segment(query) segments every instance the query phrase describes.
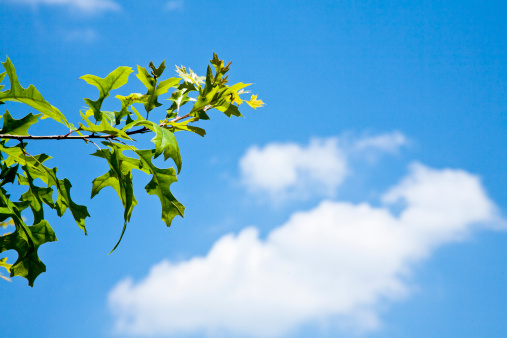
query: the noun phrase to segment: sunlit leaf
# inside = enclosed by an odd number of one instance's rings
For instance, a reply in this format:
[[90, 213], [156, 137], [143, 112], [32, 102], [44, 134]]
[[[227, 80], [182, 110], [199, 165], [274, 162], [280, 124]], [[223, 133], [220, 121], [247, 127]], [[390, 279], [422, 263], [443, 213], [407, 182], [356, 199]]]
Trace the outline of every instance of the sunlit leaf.
[[3, 127], [0, 131], [0, 134], [17, 135], [28, 135], [28, 130], [30, 126], [36, 123], [38, 119], [42, 114], [34, 115], [30, 113], [24, 117], [18, 120], [13, 118], [7, 110], [3, 116]]
[[[0, 259], [0, 267], [5, 268], [10, 275], [10, 269], [12, 265], [7, 263], [7, 258], [4, 258]], [[0, 278], [4, 279], [5, 280], [10, 281], [10, 279], [6, 277], [1, 274], [0, 273]]]
[[148, 112], [157, 107], [161, 106], [157, 99], [161, 95], [166, 93], [171, 87], [174, 87], [181, 81], [177, 78], [170, 78], [163, 81], [157, 84], [157, 82], [155, 78], [149, 74], [145, 68], [138, 66], [138, 74], [136, 75], [139, 79], [146, 87], [148, 91], [146, 95], [147, 97], [147, 102], [144, 103], [146, 112]]
[[110, 142], [109, 145], [113, 150], [103, 149], [92, 154], [106, 159], [111, 169], [105, 174], [93, 180], [92, 185], [92, 191], [91, 198], [98, 194], [104, 187], [110, 186], [115, 189], [124, 207], [124, 226], [120, 237], [117, 243], [111, 251], [112, 253], [120, 243], [126, 229], [127, 224], [130, 220], [133, 209], [137, 202], [134, 195], [132, 183], [132, 176], [131, 169], [140, 167], [125, 165], [133, 162], [124, 161], [125, 156], [123, 156], [122, 151], [115, 143]]
[[124, 139], [131, 140], [131, 138], [123, 131], [119, 129], [113, 127], [106, 119], [102, 119], [99, 125], [92, 123], [83, 113], [82, 115], [83, 119], [87, 122], [88, 126], [85, 126], [81, 123], [79, 123], [81, 130], [88, 131], [94, 133], [100, 133], [108, 135], [112, 135], [114, 137], [120, 137]]
[[109, 74], [104, 78], [99, 77], [94, 75], [85, 75], [78, 78], [84, 80], [89, 84], [94, 86], [98, 88], [100, 94], [98, 99], [94, 101], [90, 99], [86, 98], [84, 99], [88, 106], [93, 110], [94, 116], [97, 121], [102, 121], [102, 115], [100, 111], [104, 99], [108, 97], [110, 91], [119, 88], [127, 83], [129, 75], [133, 72], [132, 68], [123, 66], [119, 67]]
[[192, 126], [188, 124], [197, 120], [197, 118], [193, 118], [185, 121], [171, 123], [171, 126], [175, 131], [182, 130], [193, 132], [203, 137], [204, 137], [206, 133], [205, 130], [199, 127]]
[[179, 76], [186, 82], [192, 84], [201, 91], [202, 89], [201, 84], [204, 83], [205, 77], [199, 76], [189, 68], [187, 73], [187, 71], [186, 67], [181, 66], [181, 67], [176, 66], [176, 71]]
[[173, 195], [170, 190], [170, 185], [177, 181], [175, 170], [173, 168], [161, 169], [155, 166], [151, 161], [154, 151], [152, 150], [135, 150], [135, 153], [139, 156], [144, 168], [152, 174], [152, 180], [147, 184], [145, 188], [148, 194], [158, 196], [160, 200], [162, 208], [162, 219], [168, 227], [170, 226], [173, 218], [178, 215], [184, 218], [184, 207]]
[[0, 73], [0, 91], [1, 90], [6, 86], [2, 85], [1, 84], [3, 81], [7, 73], [8, 72], [2, 72], [4, 73]]
[[237, 116], [239, 117], [244, 116], [239, 112], [239, 107], [233, 104], [228, 102], [225, 100], [220, 100], [215, 106], [214, 104], [214, 108], [222, 112], [229, 117], [233, 116]]
[[257, 107], [262, 107], [264, 104], [265, 103], [261, 100], [257, 100], [257, 95], [252, 95], [250, 100], [245, 102], [254, 109], [259, 108]]
[[58, 109], [47, 102], [36, 88], [32, 85], [25, 89], [20, 85], [13, 65], [10, 59], [7, 57], [7, 61], [2, 63], [10, 80], [10, 89], [0, 93], [0, 101], [11, 101], [20, 102], [26, 104], [44, 114], [44, 116], [49, 117], [67, 126], [69, 125], [65, 117]]
[[132, 104], [137, 103], [142, 103], [144, 104], [148, 102], [149, 96], [138, 93], [133, 93], [128, 96], [126, 96], [116, 95], [116, 99], [117, 98], [121, 101], [122, 105], [121, 111], [115, 112], [115, 122], [116, 124], [120, 124], [122, 118], [131, 114], [128, 109]]
[[135, 126], [143, 126], [149, 129], [155, 133], [155, 137], [151, 140], [155, 146], [154, 158], [156, 158], [163, 153], [164, 155], [164, 160], [167, 160], [169, 158], [173, 159], [177, 167], [179, 173], [181, 169], [182, 162], [180, 153], [178, 145], [175, 137], [172, 131], [166, 128], [162, 127], [155, 123], [151, 121], [145, 120], [137, 121], [129, 126], [131, 128]]

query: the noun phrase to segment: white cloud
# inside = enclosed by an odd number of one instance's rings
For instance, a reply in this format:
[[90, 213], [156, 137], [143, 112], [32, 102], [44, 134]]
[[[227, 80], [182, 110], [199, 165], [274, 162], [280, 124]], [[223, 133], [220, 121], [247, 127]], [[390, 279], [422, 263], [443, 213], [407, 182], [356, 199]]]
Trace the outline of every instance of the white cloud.
[[[176, 264], [166, 260], [154, 266], [146, 278], [138, 282], [128, 278], [117, 284], [109, 295], [109, 304], [115, 318], [116, 329], [119, 333], [136, 335], [203, 333], [210, 335], [281, 336], [289, 333], [303, 324], [325, 322], [361, 330], [372, 330], [381, 325], [378, 309], [388, 301], [396, 301], [408, 296], [411, 290], [409, 278], [415, 264], [428, 257], [437, 246], [461, 239], [473, 229], [504, 225], [476, 176], [460, 170], [434, 170], [419, 164], [413, 164], [408, 176], [383, 196], [384, 206], [374, 207], [367, 203], [357, 204], [342, 202], [325, 201], [312, 210], [293, 214], [286, 223], [270, 232], [265, 239], [260, 239], [257, 230], [252, 227], [244, 229], [237, 236], [230, 234], [219, 239], [205, 257], [196, 257]], [[402, 202], [403, 210], [397, 215], [391, 211], [390, 206]], [[323, 149], [333, 148], [333, 141], [313, 144]]]
[[240, 161], [241, 180], [250, 192], [269, 196], [273, 202], [278, 202], [293, 198], [303, 199], [313, 195], [334, 196], [338, 187], [343, 181], [348, 172], [347, 165], [350, 154], [363, 154], [367, 152], [395, 152], [398, 148], [406, 143], [404, 135], [398, 132], [394, 132], [371, 137], [366, 137], [350, 142], [340, 142], [339, 138], [317, 139], [312, 139], [306, 148], [294, 143], [272, 143], [267, 145], [262, 149], [256, 146], [250, 147]]
[[119, 4], [115, 1], [111, 0], [14, 0], [9, 0], [10, 2], [18, 4], [26, 4], [34, 6], [44, 5], [49, 6], [66, 6], [75, 9], [91, 13], [91, 12], [108, 11], [115, 11], [121, 8]]
[[398, 151], [399, 148], [407, 143], [407, 138], [401, 133], [396, 131], [396, 132], [378, 135], [377, 136], [367, 137], [357, 140], [353, 145], [354, 150], [358, 151], [371, 150], [378, 150], [390, 153], [394, 153]]
[[184, 6], [184, 1], [182, 0], [171, 0], [166, 3], [165, 8], [170, 11], [182, 10]]
[[73, 41], [89, 43], [96, 41], [98, 37], [98, 33], [93, 29], [91, 28], [88, 28], [84, 29], [76, 29], [63, 32], [63, 36], [66, 41]]

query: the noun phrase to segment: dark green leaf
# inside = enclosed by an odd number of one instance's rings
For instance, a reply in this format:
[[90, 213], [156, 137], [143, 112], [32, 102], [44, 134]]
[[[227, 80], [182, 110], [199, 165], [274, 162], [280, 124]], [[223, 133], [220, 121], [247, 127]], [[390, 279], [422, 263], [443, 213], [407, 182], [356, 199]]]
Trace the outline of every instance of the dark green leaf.
[[165, 225], [170, 226], [173, 218], [178, 215], [184, 218], [184, 206], [178, 201], [176, 199], [170, 191], [170, 186], [172, 183], [177, 181], [175, 170], [173, 168], [161, 169], [155, 166], [151, 161], [154, 151], [152, 150], [135, 150], [135, 152], [139, 157], [144, 165], [145, 170], [149, 172], [153, 175], [152, 180], [147, 184], [145, 188], [148, 194], [158, 196], [160, 200], [162, 208], [162, 220], [167, 224]]
[[[37, 253], [38, 248], [44, 243], [56, 241], [57, 239], [54, 232], [47, 221], [44, 220], [39, 223], [32, 226], [28, 226], [24, 225], [25, 231], [22, 227], [18, 227], [18, 223], [23, 222], [20, 218], [16, 220], [16, 232], [0, 237], [0, 252], [8, 250], [15, 250], [18, 254], [18, 258], [14, 264], [10, 267], [11, 277], [18, 276], [25, 277], [28, 281], [30, 286], [33, 286], [34, 281], [41, 273], [46, 271], [46, 267], [41, 261]], [[0, 210], [1, 213], [5, 210]]]
[[149, 66], [152, 70], [152, 74], [155, 78], [159, 78], [162, 74], [166, 67], [165, 64], [165, 59], [160, 65], [158, 68], [155, 67], [153, 63], [154, 62], [150, 62]]
[[8, 110], [3, 114], [3, 127], [0, 131], [0, 134], [16, 135], [20, 135], [24, 136], [28, 135], [28, 130], [30, 126], [37, 122], [38, 118], [43, 114], [34, 115], [31, 113], [20, 119], [19, 120], [13, 119]]
[[[25, 171], [34, 179], [39, 178], [50, 188], [54, 186], [57, 188], [58, 194], [57, 200], [54, 205], [57, 212], [58, 216], [62, 216], [67, 209], [69, 209], [78, 226], [87, 234], [85, 226], [85, 218], [90, 216], [85, 206], [79, 205], [73, 202], [70, 194], [71, 182], [66, 178], [62, 179], [58, 179], [56, 175], [57, 168], [48, 168], [41, 163], [50, 157], [42, 153], [41, 155], [31, 156], [27, 155], [25, 160], [17, 162], [22, 165], [26, 165]], [[4, 148], [0, 146], [0, 150], [6, 149], [11, 152], [16, 147]], [[51, 206], [50, 202], [45, 204], [47, 204]], [[19, 156], [16, 160], [20, 160]], [[42, 201], [45, 200], [41, 198]]]
[[1, 182], [0, 181], [0, 186], [2, 186], [8, 183], [13, 183], [15, 179], [18, 167], [18, 165], [12, 166], [9, 167], [4, 164], [6, 163], [2, 163], [1, 166], [2, 169], [0, 174], [0, 178]]
[[34, 185], [33, 180], [26, 165], [22, 167], [25, 172], [26, 177], [18, 174], [18, 181], [21, 185], [25, 185], [29, 187], [28, 191], [21, 195], [20, 200], [22, 202], [28, 202], [34, 216], [34, 223], [38, 223], [44, 219], [43, 203], [48, 204], [51, 208], [55, 208], [52, 197], [53, 189], [49, 188], [44, 188], [38, 187]]
[[[110, 253], [114, 251], [120, 243], [126, 229], [127, 224], [130, 220], [131, 215], [134, 207], [137, 203], [133, 191], [131, 170], [135, 168], [139, 168], [139, 161], [125, 157], [122, 153], [123, 150], [116, 144], [111, 142], [106, 144], [113, 149], [112, 151], [103, 149], [93, 154], [93, 155], [104, 158], [107, 160], [111, 169], [105, 174], [93, 180], [92, 185], [92, 191], [91, 198], [98, 194], [102, 188], [109, 186], [114, 188], [121, 200], [125, 210], [124, 213], [124, 226], [120, 237], [117, 243]], [[133, 166], [132, 160], [136, 161]]]

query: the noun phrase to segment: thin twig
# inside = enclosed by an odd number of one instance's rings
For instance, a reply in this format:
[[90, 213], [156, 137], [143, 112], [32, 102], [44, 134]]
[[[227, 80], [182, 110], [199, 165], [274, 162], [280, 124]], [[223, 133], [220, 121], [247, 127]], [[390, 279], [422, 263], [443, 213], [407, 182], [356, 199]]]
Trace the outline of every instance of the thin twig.
[[90, 140], [85, 138], [86, 139], [82, 139], [86, 142], [89, 142], [95, 145], [99, 150], [100, 151], [102, 151], [102, 149], [94, 142]]
[[[44, 135], [40, 136], [36, 135], [20, 135], [0, 134], [0, 139], [13, 139], [21, 141], [26, 139], [29, 140], [73, 140], [96, 139], [110, 139], [118, 136], [112, 134], [104, 135], [97, 135], [94, 133], [87, 135], [77, 135], [75, 136], [69, 134], [78, 130], [74, 130], [64, 135]], [[191, 116], [189, 112], [188, 114], [174, 118], [174, 119], [166, 123], [159, 124], [160, 127], [163, 127], [187, 118]], [[148, 127], [143, 127], [136, 130], [126, 132], [127, 136], [138, 134], [145, 133], [150, 131]], [[206, 106], [202, 111], [207, 111], [213, 108], [212, 106]]]
[[[177, 122], [181, 120], [189, 117], [191, 113], [188, 113], [188, 114], [178, 117], [177, 117], [172, 120], [168, 122], [171, 123]], [[204, 108], [203, 109], [204, 112], [209, 110], [213, 107], [209, 105]]]

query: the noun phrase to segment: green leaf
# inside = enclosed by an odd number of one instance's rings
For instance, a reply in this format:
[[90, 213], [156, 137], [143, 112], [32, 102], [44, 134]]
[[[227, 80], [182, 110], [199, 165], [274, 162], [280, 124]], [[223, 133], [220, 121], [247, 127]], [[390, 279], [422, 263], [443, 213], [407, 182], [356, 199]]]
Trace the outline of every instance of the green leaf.
[[196, 89], [198, 89], [201, 93], [202, 89], [201, 84], [204, 83], [205, 77], [200, 77], [189, 68], [187, 73], [187, 71], [186, 67], [181, 66], [181, 67], [176, 66], [176, 71], [179, 76], [186, 82], [194, 85]]
[[238, 96], [245, 91], [242, 91], [242, 89], [247, 87], [251, 85], [252, 84], [245, 84], [241, 82], [233, 85], [229, 87], [220, 94], [221, 97], [227, 99], [229, 102], [234, 103], [234, 102], [238, 103], [238, 105], [242, 103], [242, 99]]
[[10, 80], [10, 89], [4, 92], [0, 92], [0, 101], [12, 101], [24, 103], [41, 112], [45, 116], [53, 119], [68, 126], [69, 125], [65, 117], [58, 109], [47, 102], [36, 88], [31, 84], [26, 90], [20, 85], [13, 65], [10, 59], [7, 57], [7, 61], [2, 63], [4, 68], [5, 68]]
[[34, 185], [32, 176], [30, 174], [27, 166], [22, 166], [26, 176], [18, 175], [18, 181], [21, 185], [25, 185], [29, 187], [28, 191], [21, 195], [20, 201], [29, 203], [29, 205], [33, 213], [34, 217], [34, 223], [38, 223], [44, 219], [43, 202], [50, 206], [51, 208], [55, 208], [52, 197], [53, 189], [49, 188], [44, 188], [38, 187]]
[[219, 86], [216, 86], [208, 93], [204, 96], [200, 95], [190, 112], [194, 112], [200, 110], [204, 108], [208, 105], [212, 104], [212, 102], [219, 89], [220, 89]]
[[43, 221], [32, 226], [27, 226], [24, 222], [21, 216], [20, 211], [14, 203], [9, 200], [9, 196], [5, 194], [5, 190], [0, 188], [0, 218], [5, 219], [11, 217], [16, 229], [13, 233], [0, 237], [0, 253], [9, 250], [16, 250], [18, 254], [18, 258], [10, 269], [11, 272], [10, 276], [21, 276], [27, 278], [31, 287], [35, 279], [40, 273], [46, 271], [46, 267], [40, 260], [37, 254], [38, 246], [51, 241], [56, 241], [56, 237], [48, 222]]
[[[21, 227], [17, 227], [16, 232], [0, 237], [0, 253], [7, 250], [15, 250], [18, 254], [18, 258], [14, 264], [10, 267], [10, 277], [19, 276], [26, 278], [32, 287], [37, 276], [46, 271], [46, 267], [39, 258], [37, 251], [40, 245], [57, 240], [55, 233], [47, 221], [44, 220], [39, 223], [32, 226], [25, 226], [27, 230], [23, 231]], [[15, 223], [23, 222], [19, 220]], [[6, 210], [0, 210], [1, 213]]]
[[[3, 258], [1, 259], [0, 260], [0, 267], [2, 267], [6, 269], [9, 273], [10, 275], [10, 269], [12, 265], [7, 263], [7, 258]], [[10, 279], [6, 277], [1, 274], [0, 273], [0, 278], [2, 278], [8, 281], [10, 281]]]
[[[4, 73], [0, 73], [0, 84], [2, 83], [7, 73], [8, 72], [2, 72]], [[5, 87], [4, 85], [0, 85], [0, 90], [1, 90]]]
[[170, 226], [173, 218], [178, 215], [184, 218], [184, 206], [178, 201], [176, 199], [170, 191], [170, 185], [177, 181], [175, 170], [173, 168], [161, 169], [155, 166], [151, 161], [154, 151], [152, 150], [134, 150], [143, 164], [144, 171], [150, 172], [153, 176], [151, 181], [146, 185], [145, 189], [149, 195], [157, 195], [160, 200], [162, 208], [162, 219], [168, 227]]
[[220, 100], [218, 104], [214, 106], [214, 108], [222, 112], [229, 117], [233, 116], [232, 115], [240, 117], [243, 116], [239, 111], [239, 107], [231, 103], [229, 103], [225, 100]]
[[124, 161], [127, 158], [122, 154], [122, 150], [114, 143], [111, 142], [107, 144], [112, 148], [112, 151], [103, 149], [98, 151], [92, 155], [104, 158], [106, 159], [111, 169], [105, 174], [93, 180], [92, 185], [92, 191], [91, 198], [98, 194], [104, 187], [110, 186], [114, 188], [121, 200], [125, 210], [124, 213], [124, 226], [120, 237], [117, 243], [110, 253], [114, 251], [121, 241], [126, 229], [127, 224], [130, 220], [133, 209], [137, 202], [135, 198], [133, 190], [131, 169], [138, 168], [139, 161], [137, 161], [137, 165], [131, 166], [132, 162], [128, 160]]
[[138, 74], [136, 75], [141, 82], [145, 85], [148, 90], [146, 95], [148, 98], [144, 104], [146, 112], [149, 112], [153, 109], [162, 105], [157, 100], [159, 96], [165, 94], [171, 87], [175, 87], [179, 82], [179, 78], [170, 78], [160, 82], [157, 86], [157, 80], [149, 74], [145, 68], [137, 66], [138, 70]]
[[205, 85], [204, 93], [206, 93], [210, 91], [213, 87], [214, 82], [215, 84], [213, 73], [210, 66], [208, 64], [207, 69], [207, 71]]
[[252, 95], [250, 100], [249, 101], [245, 101], [248, 105], [254, 109], [259, 108], [257, 107], [261, 107], [265, 104], [264, 103], [262, 100], [258, 100], [257, 97], [257, 95]]
[[115, 96], [120, 100], [122, 104], [122, 108], [119, 112], [115, 112], [115, 118], [116, 124], [120, 124], [122, 118], [131, 114], [129, 110], [128, 109], [132, 104], [137, 103], [142, 103], [144, 104], [148, 102], [148, 97], [149, 96], [138, 93], [133, 93], [128, 96], [123, 96], [119, 95]]
[[158, 68], [155, 67], [153, 63], [154, 62], [150, 62], [149, 66], [152, 70], [152, 72], [151, 72], [154, 77], [157, 78], [161, 76], [166, 67], [165, 65], [165, 61], [164, 59]]
[[164, 128], [155, 123], [151, 121], [145, 120], [140, 121], [136, 120], [133, 124], [128, 126], [131, 128], [135, 126], [144, 126], [156, 133], [155, 137], [151, 140], [155, 146], [154, 158], [158, 158], [163, 152], [165, 161], [169, 158], [173, 159], [177, 167], [178, 173], [180, 172], [182, 163], [181, 156], [177, 142], [175, 137], [172, 131], [166, 128]]
[[28, 130], [30, 126], [36, 123], [38, 119], [42, 114], [34, 115], [30, 113], [21, 119], [17, 120], [12, 118], [8, 110], [3, 114], [3, 127], [0, 131], [0, 134], [16, 135], [20, 135], [24, 136], [28, 135]]
[[18, 169], [18, 165], [8, 167], [3, 162], [0, 166], [1, 167], [0, 180], [0, 186], [2, 186], [8, 183], [13, 183], [16, 177], [16, 174]]
[[182, 130], [193, 132], [203, 137], [204, 137], [206, 133], [205, 130], [199, 127], [191, 126], [188, 125], [188, 123], [194, 122], [198, 120], [197, 118], [193, 118], [182, 122], [173, 122], [172, 121], [171, 126], [175, 131]]
[[[70, 194], [70, 190], [72, 186], [70, 182], [67, 178], [62, 179], [58, 179], [56, 175], [57, 168], [48, 168], [41, 163], [51, 157], [44, 154], [34, 156], [24, 155], [14, 157], [10, 154], [16, 154], [16, 147], [4, 147], [0, 145], [0, 150], [9, 154], [9, 158], [24, 166], [26, 165], [25, 172], [34, 179], [39, 178], [45, 183], [47, 184], [47, 188], [56, 187], [58, 192], [58, 196], [54, 206], [57, 212], [58, 216], [62, 216], [68, 208], [77, 224], [84, 232], [86, 236], [87, 232], [85, 226], [85, 218], [90, 216], [87, 210], [86, 206], [79, 205], [73, 202]], [[41, 197], [41, 202], [45, 199]], [[50, 202], [45, 204], [47, 204], [51, 206]], [[28, 201], [29, 199], [24, 200]]]
[[133, 71], [131, 67], [121, 66], [123, 67], [119, 67], [113, 71], [104, 78], [99, 77], [94, 75], [85, 75], [78, 78], [84, 80], [89, 84], [94, 86], [98, 88], [99, 92], [99, 97], [96, 101], [86, 98], [84, 99], [88, 106], [93, 110], [94, 116], [97, 121], [102, 121], [102, 115], [100, 111], [104, 99], [108, 97], [110, 91], [119, 88], [124, 85], [128, 82], [128, 77]]
[[188, 102], [191, 101], [195, 101], [197, 100], [191, 97], [188, 97], [189, 91], [187, 88], [181, 88], [183, 89], [178, 89], [174, 91], [170, 98], [168, 100], [174, 101], [173, 102], [171, 106], [167, 111], [167, 115], [166, 118], [170, 119], [176, 117], [178, 112], [180, 108]]
[[89, 131], [93, 133], [102, 133], [108, 135], [112, 135], [112, 137], [120, 137], [124, 139], [131, 140], [131, 138], [123, 131], [119, 129], [112, 127], [110, 123], [106, 119], [102, 119], [99, 125], [92, 123], [85, 114], [81, 114], [82, 118], [88, 123], [88, 128], [81, 123], [79, 123], [80, 129], [85, 131]]
[[[116, 143], [113, 143], [109, 141], [105, 141], [101, 143], [113, 149], [118, 149], [122, 152], [117, 152], [117, 156], [119, 156], [119, 160], [121, 163], [120, 167], [122, 171], [123, 175], [125, 175], [133, 169], [137, 169], [145, 172], [146, 173], [150, 173], [143, 169], [142, 164], [140, 160], [123, 155], [123, 151], [127, 150], [131, 151], [136, 148], [132, 146], [128, 146]], [[98, 157], [108, 160], [107, 152], [101, 150], [94, 153], [91, 155]]]
[[[62, 180], [58, 180], [57, 189], [59, 194], [55, 206], [58, 216], [62, 216], [68, 207], [78, 226], [84, 231], [85, 235], [88, 235], [85, 227], [85, 218], [90, 216], [87, 210], [86, 206], [76, 204], [72, 199], [70, 194], [70, 190], [72, 186], [70, 182], [66, 177]], [[56, 168], [53, 169], [56, 175]]]
[[[169, 227], [173, 218], [178, 215], [184, 218], [184, 206], [174, 197], [170, 191], [170, 185], [177, 181], [176, 172], [173, 168], [161, 169], [155, 166], [151, 160], [156, 150], [139, 150], [132, 146], [120, 145], [116, 143], [112, 145], [108, 142], [103, 142], [103, 144], [122, 150], [130, 150], [136, 153], [140, 160], [137, 160], [121, 155], [122, 166], [125, 166], [128, 170], [137, 169], [152, 175], [151, 181], [147, 184], [145, 188], [148, 194], [158, 196], [161, 202], [162, 210], [162, 219]], [[97, 151], [94, 156], [106, 158], [106, 154]]]
[[213, 51], [213, 57], [211, 61], [210, 59], [210, 63], [214, 66], [216, 73], [214, 81], [215, 83], [219, 82], [223, 84], [227, 82], [227, 76], [222, 80], [223, 75], [224, 75], [229, 71], [229, 67], [232, 62], [229, 62], [225, 67], [224, 65], [224, 61], [219, 59], [217, 55]]

